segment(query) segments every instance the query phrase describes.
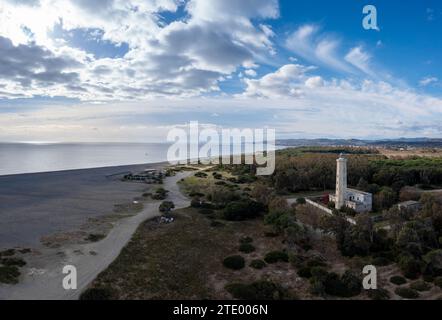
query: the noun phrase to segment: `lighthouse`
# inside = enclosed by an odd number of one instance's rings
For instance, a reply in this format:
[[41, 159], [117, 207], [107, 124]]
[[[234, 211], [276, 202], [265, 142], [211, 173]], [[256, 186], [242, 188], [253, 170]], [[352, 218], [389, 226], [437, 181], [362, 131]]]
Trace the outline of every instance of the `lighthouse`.
[[336, 184], [336, 197], [335, 208], [339, 210], [345, 205], [347, 186], [347, 160], [342, 153], [341, 153], [339, 158], [335, 161], [337, 161]]

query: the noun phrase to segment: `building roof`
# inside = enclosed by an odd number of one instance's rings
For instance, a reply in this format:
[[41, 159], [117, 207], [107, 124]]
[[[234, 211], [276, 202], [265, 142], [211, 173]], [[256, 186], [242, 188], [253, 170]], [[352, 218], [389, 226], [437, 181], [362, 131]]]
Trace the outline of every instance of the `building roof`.
[[370, 193], [359, 190], [350, 188], [347, 188], [347, 190], [357, 193], [358, 193], [366, 195], [373, 195]]

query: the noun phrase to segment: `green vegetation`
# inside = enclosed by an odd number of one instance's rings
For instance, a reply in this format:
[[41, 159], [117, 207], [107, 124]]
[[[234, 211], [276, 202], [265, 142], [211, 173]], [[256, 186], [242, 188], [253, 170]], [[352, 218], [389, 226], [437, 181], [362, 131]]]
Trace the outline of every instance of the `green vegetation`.
[[239, 270], [245, 267], [245, 261], [243, 257], [239, 255], [233, 255], [235, 256], [230, 256], [224, 259], [223, 261], [223, 265], [227, 268], [234, 270]]
[[272, 251], [268, 253], [267, 253], [264, 258], [265, 262], [271, 264], [279, 262], [288, 262], [289, 260], [288, 254], [286, 252], [280, 251]]
[[256, 249], [252, 244], [248, 243], [244, 243], [240, 245], [239, 250], [240, 251], [247, 254], [255, 251]]
[[262, 281], [257, 281], [250, 284], [233, 283], [226, 286], [226, 290], [236, 299], [249, 300], [280, 300], [288, 297], [288, 292], [279, 285], [269, 281], [265, 280], [260, 280]]
[[27, 264], [26, 263], [22, 258], [4, 258], [0, 259], [0, 264], [4, 265], [5, 266], [15, 266], [22, 267]]
[[175, 208], [175, 206], [173, 202], [171, 201], [163, 201], [160, 205], [158, 210], [164, 214], [169, 214], [171, 210]]
[[417, 291], [421, 292], [428, 291], [431, 289], [431, 285], [425, 282], [425, 281], [419, 280], [421, 281], [417, 281], [411, 284], [410, 283], [410, 288]]
[[252, 243], [253, 241], [253, 239], [251, 237], [247, 236], [246, 237], [242, 237], [239, 241], [241, 244], [245, 244]]
[[390, 299], [390, 295], [388, 291], [384, 289], [380, 288], [378, 289], [370, 290], [369, 289], [367, 293], [370, 299], [375, 300], [388, 300]]
[[152, 194], [152, 199], [155, 200], [162, 200], [166, 199], [167, 195], [169, 192], [170, 191], [163, 189], [165, 188], [159, 188], [157, 189], [156, 189], [154, 194]]
[[442, 289], [442, 277], [438, 277], [434, 279], [434, 284], [440, 288]]
[[11, 256], [13, 256], [15, 253], [15, 249], [6, 249], [8, 250], [0, 251], [0, 257]]
[[101, 288], [89, 288], [83, 292], [80, 296], [79, 300], [111, 300], [115, 299], [112, 290], [108, 288], [103, 287]]
[[362, 287], [360, 278], [352, 272], [348, 270], [340, 277], [338, 274], [332, 272], [328, 273], [324, 268], [320, 267], [316, 267], [311, 269], [311, 276], [310, 280], [311, 290], [312, 293], [318, 295], [325, 295], [325, 294], [333, 296], [349, 298], [360, 294]]
[[10, 266], [0, 266], [0, 283], [9, 284], [14, 284], [18, 283], [18, 277], [20, 276], [20, 272], [17, 266], [14, 265]]
[[255, 218], [262, 214], [264, 210], [264, 206], [260, 203], [249, 199], [239, 200], [240, 201], [230, 202], [225, 208], [223, 213], [225, 220], [236, 221], [240, 221]]
[[103, 234], [89, 234], [86, 238], [85, 240], [88, 241], [93, 242], [97, 242], [105, 238], [107, 236]]
[[408, 288], [398, 287], [400, 288], [396, 288], [395, 293], [399, 296], [406, 299], [416, 299], [420, 297], [419, 293], [415, 290]]
[[266, 264], [263, 260], [257, 259], [251, 261], [250, 266], [251, 267], [255, 269], [263, 269], [266, 265]]
[[390, 282], [396, 285], [403, 285], [403, 284], [407, 283], [407, 281], [404, 277], [400, 276], [393, 276], [390, 278]]

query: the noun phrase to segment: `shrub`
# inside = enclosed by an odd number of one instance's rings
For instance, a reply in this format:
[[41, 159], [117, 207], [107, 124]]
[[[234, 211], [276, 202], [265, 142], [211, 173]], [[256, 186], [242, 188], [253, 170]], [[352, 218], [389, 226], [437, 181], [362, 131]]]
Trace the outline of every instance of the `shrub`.
[[419, 293], [415, 290], [409, 288], [405, 288], [399, 287], [401, 288], [396, 288], [395, 293], [399, 296], [406, 299], [416, 299], [419, 297]]
[[373, 300], [388, 300], [390, 299], [390, 295], [388, 291], [384, 289], [380, 288], [379, 289], [369, 290], [367, 292], [369, 298]]
[[425, 291], [429, 291], [431, 289], [431, 285], [425, 282], [425, 281], [419, 280], [421, 281], [417, 281], [411, 284], [410, 287], [412, 289], [421, 292]]
[[18, 283], [18, 277], [20, 276], [20, 272], [17, 266], [0, 266], [0, 283], [10, 284], [14, 284]]
[[85, 240], [88, 241], [93, 242], [97, 242], [105, 238], [106, 236], [102, 234], [89, 234]]
[[15, 249], [8, 249], [0, 252], [0, 256], [11, 256], [15, 254]]
[[225, 225], [225, 224], [219, 221], [211, 221], [210, 226], [215, 228], [220, 227], [224, 227]]
[[434, 281], [434, 277], [431, 275], [423, 275], [423, 280], [426, 282], [432, 282]]
[[246, 200], [241, 200], [228, 203], [224, 210], [223, 215], [226, 220], [235, 221], [240, 221], [254, 218], [260, 215], [260, 213], [264, 211], [264, 207], [261, 203], [248, 199]]
[[402, 256], [399, 261], [399, 265], [405, 277], [410, 279], [414, 279], [418, 278], [421, 272], [421, 263], [417, 260], [411, 257], [407, 256]]
[[274, 251], [267, 253], [264, 259], [265, 261], [266, 262], [270, 264], [280, 262], [288, 262], [289, 260], [288, 254], [286, 252], [280, 251]]
[[442, 288], [442, 277], [438, 277], [434, 279], [434, 284], [439, 287]]
[[306, 204], [306, 199], [302, 197], [298, 198], [296, 200], [297, 205], [298, 204], [302, 204], [300, 205], [305, 204]]
[[261, 280], [249, 284], [245, 284], [235, 283], [227, 285], [225, 288], [233, 297], [237, 299], [248, 300], [277, 300], [284, 299], [287, 295], [287, 291], [279, 285], [269, 281], [265, 280]]
[[297, 273], [300, 277], [305, 278], [310, 278], [312, 277], [311, 268], [307, 267], [303, 267], [299, 269]]
[[404, 277], [400, 276], [393, 276], [390, 278], [390, 282], [396, 285], [403, 285], [403, 284], [407, 283], [407, 281]]
[[2, 258], [4, 259], [0, 259], [0, 263], [6, 266], [15, 266], [22, 267], [27, 264], [26, 263], [23, 259], [19, 258]]
[[246, 237], [242, 237], [239, 241], [241, 241], [239, 242], [243, 244], [248, 243], [252, 243], [253, 241], [253, 239], [251, 237], [247, 236]]
[[90, 288], [86, 290], [80, 295], [80, 300], [112, 300], [114, 296], [113, 292], [111, 289], [107, 288]]
[[310, 281], [311, 287], [310, 289], [313, 294], [317, 294], [322, 295], [325, 293], [329, 295], [348, 298], [355, 296], [360, 294], [362, 287], [360, 278], [348, 270], [344, 273], [342, 277], [335, 273], [328, 273], [324, 268], [320, 267], [315, 267], [311, 269], [311, 276]]
[[200, 210], [199, 208], [199, 213], [205, 215], [209, 215], [214, 213], [214, 210], [213, 209], [205, 208], [201, 208]]
[[252, 260], [250, 264], [250, 268], [251, 267], [255, 269], [263, 269], [266, 265], [266, 264], [263, 260], [257, 259], [256, 260]]
[[223, 261], [223, 265], [227, 268], [235, 270], [239, 270], [245, 267], [245, 261], [243, 257], [239, 255], [233, 255], [235, 256], [230, 256], [224, 259]]
[[205, 196], [205, 194], [200, 192], [191, 192], [187, 195], [190, 197], [195, 197], [200, 198]]
[[252, 244], [248, 243], [244, 243], [240, 245], [239, 250], [240, 251], [244, 253], [250, 253], [254, 251], [255, 251], [255, 247]]
[[391, 261], [388, 259], [384, 257], [377, 257], [373, 259], [372, 264], [376, 266], [386, 266], [391, 264]]
[[203, 178], [207, 178], [208, 175], [206, 173], [202, 172], [198, 172], [193, 175], [196, 177]]
[[152, 195], [152, 199], [157, 200], [164, 200], [169, 192], [169, 191], [165, 189], [160, 187], [161, 188], [156, 189], [155, 193]]
[[164, 201], [160, 204], [159, 209], [159, 211], [163, 213], [168, 214], [171, 210], [175, 208], [175, 206], [173, 202], [171, 201]]

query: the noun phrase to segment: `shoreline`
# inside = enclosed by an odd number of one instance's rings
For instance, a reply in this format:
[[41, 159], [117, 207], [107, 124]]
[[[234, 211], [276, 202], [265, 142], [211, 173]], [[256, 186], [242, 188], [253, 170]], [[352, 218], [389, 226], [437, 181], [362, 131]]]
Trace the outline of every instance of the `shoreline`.
[[65, 169], [49, 171], [26, 172], [20, 173], [0, 174], [0, 179], [6, 177], [10, 177], [28, 175], [32, 176], [33, 175], [47, 174], [60, 173], [74, 173], [79, 171], [94, 170], [102, 170], [111, 169], [136, 167], [147, 166], [155, 166], [163, 167], [171, 164], [167, 161], [158, 161], [160, 162], [144, 163], [126, 164], [122, 165], [110, 166], [91, 167], [72, 169]]
[[[78, 243], [70, 243], [52, 248], [40, 244], [32, 247], [33, 253], [23, 256], [28, 264], [21, 269], [22, 274], [19, 283], [12, 285], [0, 284], [0, 299], [77, 299], [81, 293], [98, 274], [109, 266], [119, 254], [122, 248], [128, 243], [135, 231], [142, 222], [160, 215], [158, 208], [161, 201], [145, 200], [141, 211], [133, 214], [121, 217], [111, 222], [111, 226], [104, 239], [96, 242]], [[60, 171], [45, 173], [10, 175], [6, 179], [17, 178], [26, 179], [31, 175], [35, 179], [39, 180], [43, 177], [53, 176], [58, 179], [78, 174], [84, 178], [90, 174], [103, 176], [104, 173], [114, 174], [122, 169], [131, 169], [135, 171], [147, 167], [163, 168], [167, 163], [155, 163], [157, 164], [135, 165]], [[183, 172], [165, 179], [164, 187], [170, 191], [169, 200], [174, 201], [177, 208], [187, 207], [191, 201], [182, 195], [176, 182], [190, 173]], [[76, 266], [77, 270], [78, 284], [77, 290], [65, 290], [62, 286], [62, 280], [64, 276], [62, 272], [63, 266], [68, 264]], [[129, 193], [131, 200], [135, 194], [139, 197], [146, 188], [154, 186], [141, 183], [128, 183], [117, 180], [118, 187], [124, 185], [134, 187]], [[117, 181], [105, 178], [100, 182], [107, 184]], [[0, 179], [0, 186], [5, 179], [3, 175]], [[41, 201], [46, 202], [41, 198], [37, 198]], [[0, 248], [4, 244], [0, 242]], [[51, 220], [45, 221], [50, 224]], [[71, 229], [76, 229], [73, 225]]]

